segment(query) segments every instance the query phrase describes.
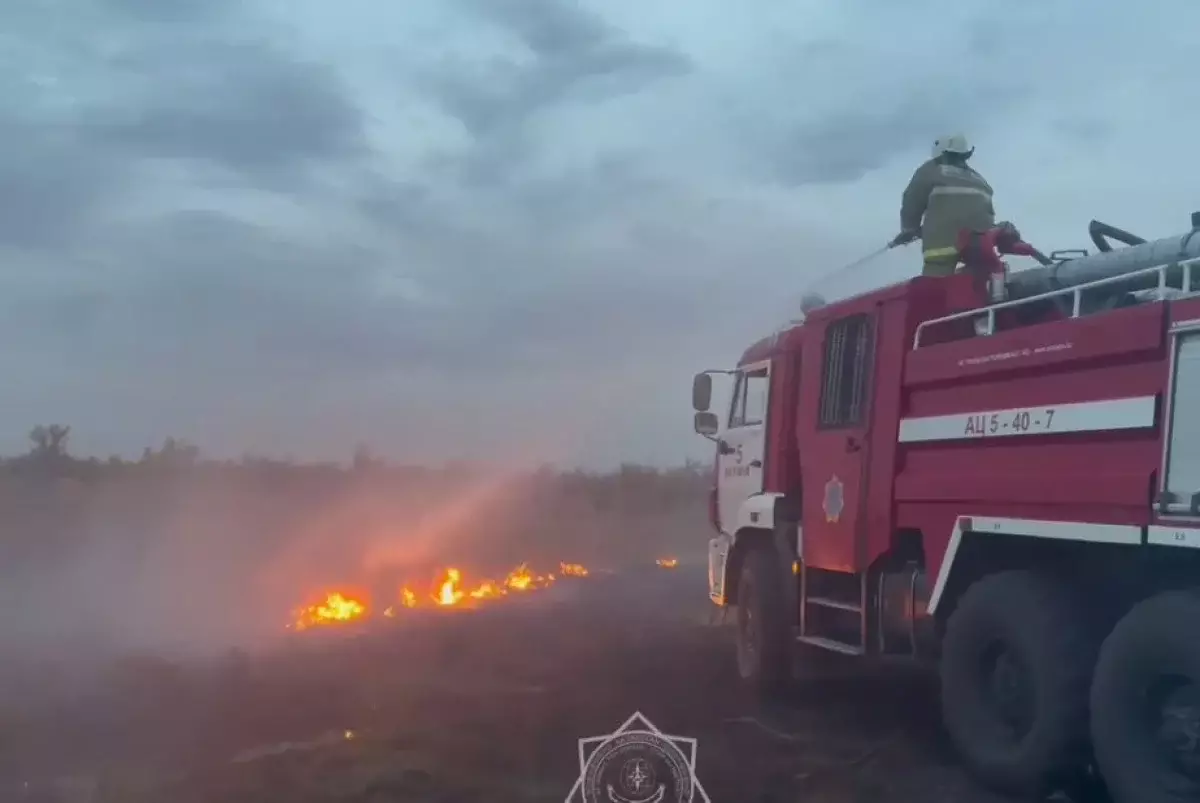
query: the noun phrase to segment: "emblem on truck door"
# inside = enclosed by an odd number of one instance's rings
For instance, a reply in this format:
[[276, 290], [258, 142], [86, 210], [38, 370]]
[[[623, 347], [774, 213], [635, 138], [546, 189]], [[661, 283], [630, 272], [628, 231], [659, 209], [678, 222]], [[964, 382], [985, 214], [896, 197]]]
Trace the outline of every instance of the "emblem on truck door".
[[843, 482], [834, 474], [829, 481], [825, 484], [823, 504], [823, 508], [827, 523], [837, 523], [844, 508]]

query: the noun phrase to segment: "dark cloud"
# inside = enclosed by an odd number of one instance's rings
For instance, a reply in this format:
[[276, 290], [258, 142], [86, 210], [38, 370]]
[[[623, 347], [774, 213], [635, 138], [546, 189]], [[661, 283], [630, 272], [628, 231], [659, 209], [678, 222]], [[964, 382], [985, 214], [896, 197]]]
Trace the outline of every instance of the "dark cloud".
[[[447, 365], [476, 378], [508, 378], [570, 368], [583, 350], [598, 355], [635, 336], [639, 325], [661, 326], [664, 309], [651, 316], [649, 307], [670, 300], [650, 286], [614, 308], [614, 284], [596, 276], [538, 281], [536, 277], [550, 275], [551, 260], [533, 247], [499, 240], [456, 248], [448, 243], [436, 251], [438, 276], [428, 276], [433, 294], [449, 300], [439, 305], [385, 291], [392, 255], [332, 237], [304, 241], [293, 233], [214, 212], [175, 213], [127, 230], [108, 244], [111, 258], [137, 253], [137, 270], [109, 275], [101, 292], [29, 294], [7, 300], [19, 314], [0, 327], [7, 337], [42, 344], [58, 352], [99, 348], [108, 359], [148, 374], [202, 376], [209, 388], [282, 383], [349, 381], [398, 371], [443, 371]], [[620, 319], [626, 333], [615, 339], [605, 329]]]
[[486, 19], [509, 30], [538, 58], [542, 71], [557, 73], [557, 81], [528, 81], [526, 103], [536, 107], [538, 101], [564, 95], [572, 86], [589, 79], [614, 78], [627, 80], [626, 91], [636, 89], [641, 83], [689, 71], [691, 64], [687, 56], [674, 49], [637, 42], [594, 12], [583, 8], [578, 2], [559, 2], [555, 0], [465, 0], [466, 4]]
[[158, 0], [94, 0], [98, 5], [108, 12], [122, 14], [134, 19], [151, 22], [188, 24], [203, 19], [211, 19], [230, 11], [239, 5], [238, 0], [172, 0], [165, 2]]
[[716, 288], [702, 277], [686, 283], [654, 276], [648, 268], [640, 277], [595, 275], [548, 282], [545, 287], [533, 289], [492, 308], [486, 316], [475, 317], [472, 337], [488, 345], [494, 356], [506, 364], [526, 364], [534, 358], [537, 370], [565, 370], [582, 366], [602, 372], [610, 363], [647, 350], [657, 353], [705, 326], [712, 308], [705, 302]]
[[399, 298], [379, 299], [371, 283], [381, 256], [339, 238], [303, 243], [294, 234], [214, 212], [190, 212], [166, 216], [129, 235], [118, 250], [140, 253], [147, 269], [133, 279], [127, 298], [117, 304], [136, 312], [124, 334], [131, 341], [141, 333], [154, 332], [154, 350], [168, 343], [228, 378], [309, 375], [317, 365], [321, 376], [334, 378], [347, 372], [356, 375], [380, 369], [386, 361], [420, 360], [419, 308]]
[[[437, 370], [449, 364], [478, 376], [517, 376], [570, 367], [585, 352], [597, 363], [675, 317], [664, 306], [681, 295], [663, 282], [642, 282], [638, 292], [600, 272], [563, 272], [584, 254], [558, 228], [591, 219], [626, 198], [646, 198], [661, 188], [641, 173], [632, 154], [600, 156], [560, 175], [521, 183], [499, 209], [511, 226], [506, 234], [479, 224], [439, 188], [416, 178], [389, 179], [364, 169], [348, 173], [357, 210], [377, 226], [391, 250], [364, 247], [335, 232], [322, 239], [219, 212], [168, 213], [86, 242], [85, 250], [108, 264], [128, 266], [105, 276], [102, 289], [14, 297], [26, 312], [12, 321], [26, 337], [55, 353], [100, 349], [108, 360], [167, 375], [201, 373], [212, 387], [299, 381], [310, 375], [333, 381], [404, 370]], [[298, 58], [231, 22], [231, 7], [177, 6], [168, 12], [135, 0], [106, 0], [107, 6], [147, 25], [124, 24], [122, 46], [94, 59], [115, 89], [56, 123], [61, 141], [34, 123], [21, 137], [15, 164], [56, 188], [46, 160], [55, 159], [64, 166], [63, 203], [48, 192], [12, 234], [76, 228], [131, 180], [141, 159], [155, 158], [214, 164], [239, 173], [249, 185], [297, 192], [310, 165], [367, 164], [362, 114], [329, 68]], [[519, 162], [535, 153], [534, 120], [562, 104], [619, 95], [688, 68], [685, 56], [634, 41], [596, 16], [566, 4], [476, 4], [475, 13], [523, 42], [534, 56], [476, 76], [460, 64], [427, 79], [440, 103], [469, 129], [476, 144], [466, 156], [448, 155], [453, 180], [506, 181]], [[432, 292], [437, 305], [379, 289], [394, 271]], [[539, 229], [556, 229], [554, 239], [533, 237]], [[606, 330], [621, 321], [620, 337]]]
[[389, 178], [374, 172], [358, 182], [352, 202], [359, 213], [368, 220], [382, 227], [389, 233], [419, 239], [431, 234], [433, 228], [445, 234], [448, 227], [445, 214], [437, 208], [431, 188], [419, 181]]
[[[826, 99], [824, 87], [814, 82], [814, 76], [849, 75], [842, 99], [823, 114], [821, 103], [796, 107], [799, 120], [779, 127], [779, 132], [763, 150], [771, 179], [790, 185], [852, 182], [894, 160], [898, 155], [927, 150], [934, 138], [944, 133], [977, 131], [1017, 109], [1035, 87], [1027, 75], [1014, 76], [994, 71], [980, 54], [953, 41], [948, 43], [944, 57], [955, 65], [952, 70], [914, 60], [912, 76], [903, 70], [862, 76], [855, 70], [855, 63], [873, 61], [861, 47], [847, 43], [818, 43], [799, 50], [786, 72], [797, 79], [795, 95]], [[922, 79], [925, 70], [935, 74]], [[858, 99], [853, 103], [844, 102], [847, 97]]]
[[294, 58], [265, 43], [240, 41], [210, 42], [179, 47], [149, 46], [124, 58], [124, 67], [140, 74], [155, 74], [157, 85], [137, 108], [107, 109], [100, 120], [89, 124], [106, 141], [141, 156], [205, 160], [262, 179], [286, 179], [312, 162], [353, 159], [365, 153], [362, 112], [349, 98], [333, 71], [327, 66]]
[[463, 0], [462, 4], [506, 27], [519, 36], [524, 43], [540, 56], [560, 56], [572, 59], [604, 47], [613, 37], [614, 29], [595, 13], [583, 8], [576, 1], [558, 2], [551, 0]]
[[423, 84], [443, 109], [463, 125], [474, 141], [474, 149], [460, 161], [461, 177], [473, 184], [494, 184], [506, 181], [537, 149], [529, 125], [547, 110], [574, 102], [597, 102], [636, 92], [659, 80], [687, 73], [692, 68], [688, 56], [671, 48], [642, 43], [575, 3], [549, 0], [460, 0], [459, 4], [491, 24], [512, 34], [529, 52], [532, 58], [506, 59], [495, 57], [473, 64], [441, 63], [438, 70], [425, 76]]
[[10, 291], [7, 298], [0, 305], [3, 317], [0, 321], [0, 330], [7, 342], [22, 344], [22, 351], [36, 352], [44, 347], [53, 350], [71, 350], [102, 333], [102, 328], [107, 325], [106, 314], [111, 307], [112, 300], [107, 293], [88, 288], [78, 289], [56, 287], [49, 291], [42, 289], [14, 293]]
[[[97, 0], [80, 8], [79, 26], [95, 26], [88, 39], [47, 10], [26, 9], [9, 20], [10, 36], [30, 35], [34, 69], [13, 56], [7, 94], [12, 102], [0, 118], [0, 245], [46, 249], [68, 245], [84, 234], [96, 211], [112, 208], [137, 189], [137, 167], [150, 158], [183, 160], [220, 165], [255, 183], [288, 190], [301, 184], [311, 165], [353, 160], [365, 154], [362, 113], [349, 98], [330, 67], [293, 56], [264, 40], [261, 23], [238, 17], [231, 2], [150, 3], [143, 0]], [[20, 67], [38, 79], [25, 81]]]
[[[196, 437], [241, 445], [267, 420], [290, 450], [330, 441], [328, 420], [341, 415], [353, 425], [450, 442], [456, 451], [474, 448], [454, 423], [474, 408], [503, 418], [506, 438], [514, 409], [539, 420], [573, 412], [531, 394], [531, 382], [566, 404], [578, 384], [645, 390], [637, 421], [605, 438], [613, 450], [666, 433], [671, 395], [685, 386], [693, 366], [736, 351], [784, 317], [786, 297], [869, 235], [824, 208], [825, 188], [793, 192], [794, 185], [846, 182], [926, 152], [930, 137], [954, 129], [981, 138], [1012, 122], [1036, 75], [997, 19], [984, 25], [935, 15], [915, 23], [936, 48], [901, 28], [912, 15], [873, 0], [866, 22], [838, 6], [821, 24], [839, 40], [815, 43], [804, 15], [728, 26], [678, 25], [706, 61], [702, 76], [685, 53], [612, 24], [602, 3], [564, 0], [450, 0], [392, 14], [365, 0], [287, 5], [231, 0], [79, 0], [75, 17], [43, 10], [56, 4], [14, 4], [4, 30], [30, 49], [5, 58], [8, 110], [0, 113], [0, 250], [7, 263], [0, 309], [1, 364], [16, 377], [3, 400], [14, 418], [40, 415], [52, 396], [63, 419], [136, 444], [149, 427], [169, 431], [193, 415]], [[1068, 138], [1103, 130], [1105, 114], [1058, 107], [1040, 119]], [[764, 303], [729, 303], [744, 286], [773, 287]], [[868, 214], [882, 214], [878, 198], [863, 198]], [[253, 419], [243, 431], [225, 423], [240, 415]], [[256, 15], [275, 9], [283, 29]]]
[[[436, 257], [434, 272], [410, 271], [434, 301], [386, 292], [388, 274], [411, 263], [407, 256], [358, 246], [344, 238], [298, 238], [295, 234], [210, 211], [171, 214], [126, 231], [109, 242], [109, 258], [137, 254], [137, 268], [105, 277], [102, 291], [23, 295], [6, 300], [18, 314], [0, 328], [6, 340], [19, 337], [62, 355], [96, 353], [119, 369], [181, 382], [203, 381], [206, 394], [243, 387], [350, 381], [403, 371], [451, 372], [478, 381], [505, 381], [573, 370], [583, 361], [593, 370], [703, 325], [714, 285], [701, 274], [684, 283], [656, 267], [647, 253], [633, 250], [612, 254], [625, 269], [616, 273], [598, 259], [563, 244], [483, 236], [465, 244], [447, 240], [429, 246]], [[627, 270], [639, 261], [647, 268], [638, 275]], [[694, 246], [675, 244], [677, 257]]]
[[525, 181], [513, 190], [515, 203], [528, 215], [533, 225], [539, 228], [592, 222], [606, 210], [620, 209], [632, 210], [644, 203], [653, 202], [672, 191], [670, 183], [651, 174], [638, 156], [632, 153], [616, 153], [610, 152], [583, 162], [576, 167], [546, 178]]
[[24, 248], [51, 248], [72, 239], [87, 222], [90, 211], [111, 193], [119, 190], [120, 166], [75, 128], [18, 119], [0, 112], [0, 244]]
[[889, 107], [846, 111], [796, 126], [785, 139], [775, 155], [772, 167], [779, 180], [791, 184], [851, 182], [888, 163], [897, 155], [928, 147], [942, 129], [957, 130], [964, 126], [954, 124], [962, 118], [946, 114], [946, 109], [962, 107], [937, 98], [915, 97]]

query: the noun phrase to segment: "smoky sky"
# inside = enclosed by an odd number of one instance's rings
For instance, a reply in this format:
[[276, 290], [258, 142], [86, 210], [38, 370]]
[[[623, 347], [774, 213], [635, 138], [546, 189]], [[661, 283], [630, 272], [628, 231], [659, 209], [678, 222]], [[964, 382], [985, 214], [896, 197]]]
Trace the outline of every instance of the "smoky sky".
[[0, 11], [5, 104], [0, 109], [0, 367], [0, 446], [18, 450], [34, 423], [68, 422], [79, 451], [132, 453], [173, 434], [215, 453], [270, 452], [302, 457], [344, 457], [358, 440], [404, 460], [544, 458], [572, 464], [667, 463], [708, 452], [690, 431], [689, 386], [693, 371], [731, 364], [746, 344], [776, 327], [810, 285], [833, 296], [896, 280], [915, 269], [914, 254], [892, 254], [849, 275], [826, 276], [895, 234], [900, 190], [937, 135], [962, 131], [977, 142], [976, 164], [996, 188], [999, 211], [1044, 248], [1080, 246], [1086, 221], [1096, 216], [1151, 237], [1182, 231], [1198, 201], [1177, 161], [1192, 128], [1187, 31], [1196, 29], [1200, 8], [1180, 0], [1143, 2], [1137, 15], [1052, 0], [1027, 9], [993, 2], [762, 3], [753, 14], [713, 0], [653, 4], [555, 0], [453, 0], [394, 4], [266, 0], [45, 0]]

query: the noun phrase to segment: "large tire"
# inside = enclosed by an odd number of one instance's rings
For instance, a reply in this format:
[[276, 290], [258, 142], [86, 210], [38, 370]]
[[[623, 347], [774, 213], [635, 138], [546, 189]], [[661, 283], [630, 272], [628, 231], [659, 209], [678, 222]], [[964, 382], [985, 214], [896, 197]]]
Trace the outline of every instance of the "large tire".
[[1051, 578], [1025, 571], [1011, 571], [988, 576], [967, 589], [948, 620], [941, 655], [941, 700], [944, 724], [962, 759], [980, 782], [1004, 792], [1034, 797], [1078, 780], [1088, 764], [1088, 692], [1099, 640], [1072, 594]]
[[790, 629], [785, 591], [778, 561], [773, 551], [765, 547], [755, 547], [745, 556], [739, 580], [737, 610], [737, 660], [739, 675], [755, 692], [764, 697], [776, 697], [789, 685], [791, 671]]
[[[1091, 692], [1091, 731], [1098, 766], [1116, 803], [1180, 803], [1200, 800], [1200, 641], [1196, 630], [1200, 617], [1200, 590], [1162, 593], [1135, 606], [1116, 626], [1102, 646]], [[1176, 721], [1164, 724], [1163, 710], [1169, 700]], [[1168, 746], [1180, 751], [1173, 756]], [[1181, 688], [1188, 682], [1191, 690]]]

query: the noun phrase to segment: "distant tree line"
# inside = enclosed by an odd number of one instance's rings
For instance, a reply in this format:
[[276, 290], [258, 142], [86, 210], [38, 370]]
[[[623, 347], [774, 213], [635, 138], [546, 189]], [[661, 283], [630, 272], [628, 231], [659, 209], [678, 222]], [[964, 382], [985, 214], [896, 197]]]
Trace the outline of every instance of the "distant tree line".
[[[156, 448], [146, 447], [139, 458], [77, 456], [70, 451], [71, 427], [61, 423], [34, 426], [29, 433], [30, 449], [24, 454], [0, 459], [0, 475], [33, 483], [65, 481], [91, 485], [121, 479], [185, 480], [203, 477], [248, 480], [284, 485], [331, 486], [364, 482], [406, 486], [444, 486], [466, 483], [489, 472], [486, 466], [465, 463], [431, 466], [399, 464], [377, 456], [366, 444], [356, 445], [348, 462], [307, 462], [253, 455], [234, 460], [207, 458], [199, 447], [183, 439], [167, 438]], [[711, 483], [711, 465], [686, 460], [682, 465], [666, 468], [628, 464], [608, 472], [543, 467], [533, 472], [533, 478], [551, 497], [586, 499], [589, 507], [599, 513], [647, 513], [697, 504]]]

